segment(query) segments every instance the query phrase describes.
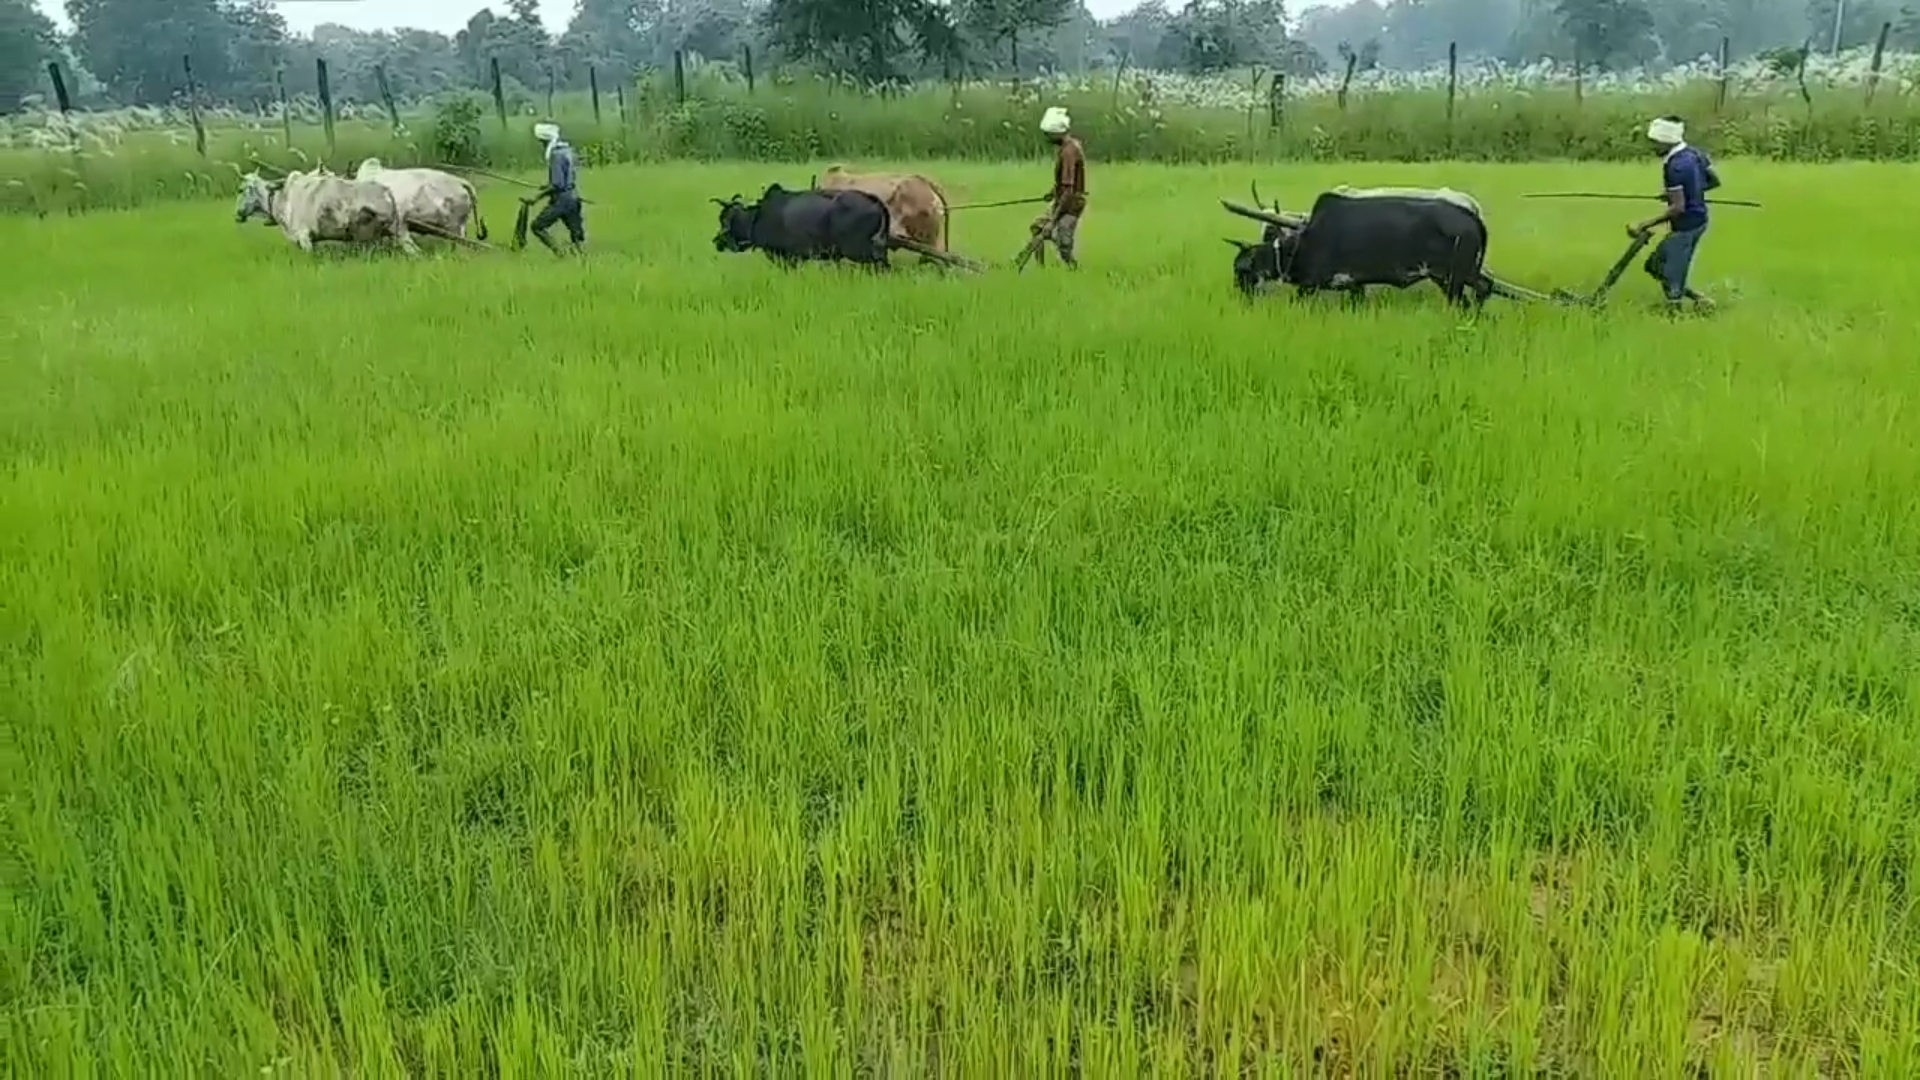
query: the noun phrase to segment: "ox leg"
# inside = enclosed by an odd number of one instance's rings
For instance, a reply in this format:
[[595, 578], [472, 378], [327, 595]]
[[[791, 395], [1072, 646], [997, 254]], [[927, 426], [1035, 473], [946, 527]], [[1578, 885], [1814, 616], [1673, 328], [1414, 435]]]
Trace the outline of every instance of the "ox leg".
[[1297, 300], [1306, 300], [1316, 294], [1318, 290], [1314, 287], [1306, 284], [1297, 284], [1295, 288], [1295, 295]]
[[1363, 305], [1366, 297], [1365, 286], [1356, 284], [1347, 286], [1342, 290], [1348, 306], [1356, 308]]
[[1494, 285], [1492, 279], [1487, 275], [1482, 273], [1475, 276], [1472, 291], [1475, 308], [1483, 307], [1487, 300], [1494, 295]]
[[310, 231], [303, 230], [294, 235], [294, 242], [301, 250], [310, 255], [315, 254], [315, 245], [313, 237]]
[[1476, 312], [1483, 306], [1486, 299], [1491, 293], [1491, 286], [1482, 273], [1460, 273], [1453, 276], [1446, 284], [1446, 291], [1450, 302], [1457, 307]]

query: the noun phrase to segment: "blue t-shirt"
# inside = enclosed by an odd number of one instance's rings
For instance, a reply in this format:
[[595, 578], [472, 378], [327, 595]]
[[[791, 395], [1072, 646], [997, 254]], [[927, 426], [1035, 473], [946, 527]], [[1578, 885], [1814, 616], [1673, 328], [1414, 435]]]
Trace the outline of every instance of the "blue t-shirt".
[[1682, 193], [1683, 211], [1671, 221], [1671, 228], [1677, 231], [1688, 231], [1707, 225], [1708, 209], [1705, 194], [1719, 184], [1707, 156], [1691, 146], [1683, 146], [1666, 158], [1663, 169], [1664, 187], [1668, 192], [1677, 189]]
[[549, 169], [549, 185], [559, 196], [574, 192], [576, 181], [575, 159], [571, 148], [566, 142], [556, 142], [548, 159]]

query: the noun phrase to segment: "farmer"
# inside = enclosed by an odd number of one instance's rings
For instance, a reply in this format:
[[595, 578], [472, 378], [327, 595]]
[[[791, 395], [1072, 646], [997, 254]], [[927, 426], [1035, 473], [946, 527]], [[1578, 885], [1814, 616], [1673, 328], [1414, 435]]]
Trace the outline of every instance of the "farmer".
[[570, 238], [569, 250], [579, 254], [586, 239], [582, 205], [577, 189], [577, 163], [571, 146], [561, 138], [559, 127], [550, 121], [534, 125], [534, 135], [545, 144], [545, 155], [548, 167], [548, 185], [532, 196], [521, 201], [527, 207], [542, 199], [548, 200], [532, 222], [532, 231], [537, 239], [557, 255], [562, 254], [547, 231], [557, 222], [564, 222]]
[[1709, 221], [1706, 193], [1718, 187], [1720, 182], [1707, 156], [1684, 141], [1684, 125], [1678, 116], [1666, 116], [1650, 122], [1646, 134], [1663, 156], [1663, 185], [1667, 208], [1658, 216], [1628, 226], [1629, 235], [1638, 239], [1664, 223], [1670, 228], [1643, 265], [1647, 273], [1661, 283], [1670, 309], [1677, 310], [1683, 301], [1692, 301], [1697, 310], [1711, 309], [1711, 301], [1688, 286], [1688, 274]]
[[1064, 108], [1056, 106], [1047, 109], [1040, 122], [1040, 130], [1057, 148], [1050, 210], [1031, 225], [1031, 232], [1035, 235], [1052, 241], [1069, 268], [1078, 269], [1075, 247], [1078, 225], [1086, 204], [1086, 173], [1084, 151], [1079, 141], [1068, 134], [1071, 125], [1068, 113]]

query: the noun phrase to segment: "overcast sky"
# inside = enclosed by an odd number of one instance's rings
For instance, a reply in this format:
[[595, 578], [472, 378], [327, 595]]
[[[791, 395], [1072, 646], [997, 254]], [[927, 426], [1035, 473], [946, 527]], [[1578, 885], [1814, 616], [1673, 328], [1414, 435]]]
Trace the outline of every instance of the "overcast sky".
[[[370, 30], [415, 27], [451, 34], [461, 29], [473, 14], [487, 5], [504, 14], [505, 4], [480, 0], [277, 0], [275, 5], [295, 32], [305, 32], [322, 23], [335, 23], [361, 30]], [[575, 0], [541, 0], [542, 17], [552, 32], [561, 32], [571, 18]], [[1139, 0], [1086, 0], [1095, 17], [1107, 18], [1133, 7]], [[38, 0], [40, 7], [65, 27], [64, 0]], [[1289, 4], [1290, 9], [1314, 6], [1326, 0], [1309, 0], [1305, 3]]]

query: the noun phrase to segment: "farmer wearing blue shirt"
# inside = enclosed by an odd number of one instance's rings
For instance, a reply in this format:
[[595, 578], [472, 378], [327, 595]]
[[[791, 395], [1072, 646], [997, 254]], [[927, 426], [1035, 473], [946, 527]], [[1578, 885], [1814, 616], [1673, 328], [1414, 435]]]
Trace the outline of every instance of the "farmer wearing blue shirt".
[[578, 254], [586, 240], [581, 202], [577, 189], [577, 163], [571, 146], [560, 137], [560, 130], [556, 124], [547, 122], [534, 125], [534, 135], [546, 144], [545, 153], [548, 169], [548, 185], [535, 195], [522, 201], [529, 205], [543, 198], [548, 201], [532, 222], [532, 230], [536, 238], [557, 255], [561, 253], [547, 232], [557, 221], [565, 224], [570, 238], [570, 250]]
[[1706, 297], [1688, 287], [1688, 274], [1709, 221], [1706, 193], [1718, 187], [1720, 182], [1706, 154], [1684, 142], [1684, 126], [1678, 117], [1670, 116], [1651, 121], [1646, 134], [1663, 156], [1663, 186], [1667, 207], [1661, 215], [1627, 227], [1630, 236], [1640, 237], [1663, 223], [1670, 229], [1646, 260], [1644, 270], [1662, 284], [1669, 307], [1676, 308], [1684, 301], [1692, 301], [1698, 310], [1712, 307]]

